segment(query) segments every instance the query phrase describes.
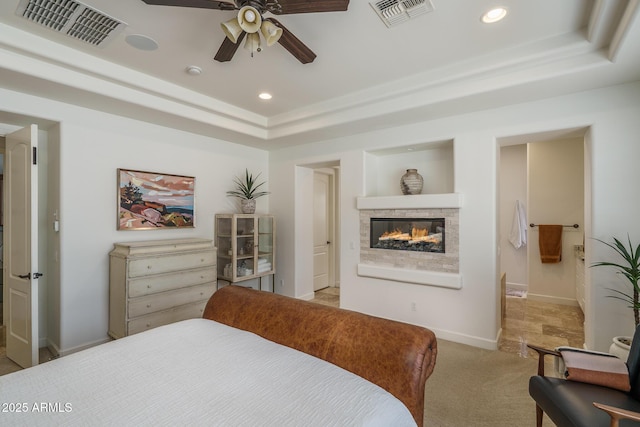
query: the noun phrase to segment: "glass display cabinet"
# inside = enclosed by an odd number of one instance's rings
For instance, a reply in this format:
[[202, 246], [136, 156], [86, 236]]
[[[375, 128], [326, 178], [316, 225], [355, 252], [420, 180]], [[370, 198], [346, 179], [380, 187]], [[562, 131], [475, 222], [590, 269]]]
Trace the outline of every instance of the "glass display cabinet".
[[233, 283], [275, 274], [275, 217], [270, 215], [246, 214], [216, 214], [215, 219], [215, 235], [218, 258], [218, 278]]

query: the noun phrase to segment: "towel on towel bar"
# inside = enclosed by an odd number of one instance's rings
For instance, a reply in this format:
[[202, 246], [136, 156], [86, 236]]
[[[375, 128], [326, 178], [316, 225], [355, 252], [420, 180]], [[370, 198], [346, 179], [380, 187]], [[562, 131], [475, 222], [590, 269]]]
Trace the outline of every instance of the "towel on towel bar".
[[562, 249], [562, 241], [563, 225], [539, 225], [539, 248], [542, 263], [558, 263], [561, 261]]
[[525, 211], [524, 206], [520, 200], [517, 200], [516, 202], [511, 230], [509, 236], [509, 240], [513, 246], [517, 249], [526, 245], [527, 241], [526, 215]]

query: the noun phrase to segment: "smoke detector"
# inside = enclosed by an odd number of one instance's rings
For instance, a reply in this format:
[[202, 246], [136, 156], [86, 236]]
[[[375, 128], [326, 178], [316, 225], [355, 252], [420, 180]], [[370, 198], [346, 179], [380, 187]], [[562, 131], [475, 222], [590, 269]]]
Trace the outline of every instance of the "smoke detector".
[[387, 27], [395, 26], [405, 22], [412, 18], [434, 11], [434, 7], [431, 0], [379, 0], [379, 1], [369, 3]]
[[28, 20], [40, 25], [90, 44], [101, 47], [111, 40], [125, 28], [125, 23], [75, 0], [21, 0], [16, 10], [16, 14]]

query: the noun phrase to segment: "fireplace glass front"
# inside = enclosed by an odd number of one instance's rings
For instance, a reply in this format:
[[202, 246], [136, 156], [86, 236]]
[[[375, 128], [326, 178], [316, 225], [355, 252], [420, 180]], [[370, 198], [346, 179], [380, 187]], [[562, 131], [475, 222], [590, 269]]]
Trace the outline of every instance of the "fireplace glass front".
[[445, 218], [370, 218], [370, 247], [380, 249], [399, 250], [425, 252], [445, 253]]

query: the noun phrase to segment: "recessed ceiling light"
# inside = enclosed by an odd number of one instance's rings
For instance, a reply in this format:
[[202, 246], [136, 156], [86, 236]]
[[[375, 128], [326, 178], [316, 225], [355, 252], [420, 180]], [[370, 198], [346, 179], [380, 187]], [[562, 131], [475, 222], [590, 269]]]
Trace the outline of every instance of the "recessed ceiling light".
[[133, 34], [126, 36], [125, 41], [130, 45], [135, 48], [141, 50], [150, 51], [157, 50], [158, 46], [157, 42], [151, 38], [147, 36], [139, 34]]
[[497, 22], [501, 20], [507, 15], [507, 11], [505, 8], [499, 7], [500, 8], [495, 8], [485, 13], [481, 18], [482, 22], [487, 23], [493, 23]]
[[270, 93], [264, 92], [258, 95], [260, 99], [267, 100], [268, 100], [272, 99], [272, 95]]
[[201, 74], [202, 73], [202, 69], [201, 68], [197, 66], [192, 65], [187, 67], [186, 67], [185, 71], [190, 75], [195, 76], [197, 76]]

